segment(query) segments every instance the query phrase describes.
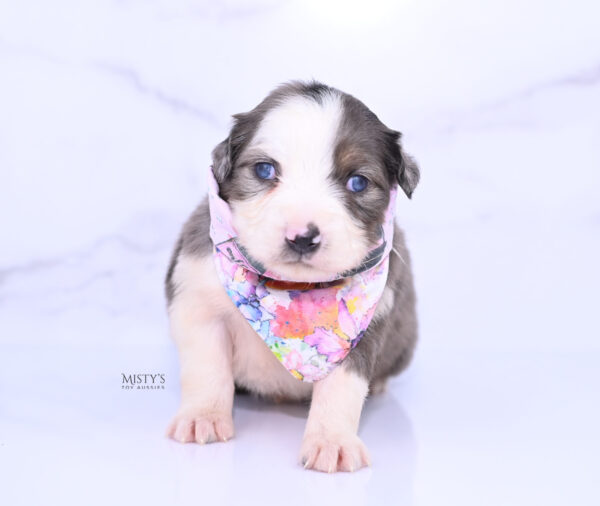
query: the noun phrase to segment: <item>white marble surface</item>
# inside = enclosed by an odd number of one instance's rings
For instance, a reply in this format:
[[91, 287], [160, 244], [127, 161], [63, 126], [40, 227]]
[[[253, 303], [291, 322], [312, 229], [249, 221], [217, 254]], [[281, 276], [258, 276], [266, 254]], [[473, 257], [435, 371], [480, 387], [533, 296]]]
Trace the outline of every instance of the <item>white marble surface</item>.
[[[599, 504], [600, 406], [600, 326], [598, 322], [600, 231], [600, 9], [595, 2], [368, 1], [288, 1], [3, 1], [0, 5], [0, 496], [1, 504], [369, 504], [468, 505]], [[372, 454], [374, 467], [351, 475], [328, 476], [305, 471], [296, 465], [306, 407], [272, 405], [242, 396], [235, 401], [236, 440], [226, 445], [182, 446], [161, 437], [178, 401], [177, 359], [167, 334], [162, 282], [170, 250], [182, 221], [203, 194], [210, 149], [226, 135], [230, 114], [252, 108], [275, 83], [312, 76], [361, 97], [390, 126], [404, 131], [406, 148], [420, 160], [423, 178], [413, 201], [399, 204], [399, 217], [412, 248], [420, 303], [421, 341], [415, 362], [384, 396], [368, 401], [360, 431]], [[165, 391], [121, 391], [121, 372], [165, 372]]]

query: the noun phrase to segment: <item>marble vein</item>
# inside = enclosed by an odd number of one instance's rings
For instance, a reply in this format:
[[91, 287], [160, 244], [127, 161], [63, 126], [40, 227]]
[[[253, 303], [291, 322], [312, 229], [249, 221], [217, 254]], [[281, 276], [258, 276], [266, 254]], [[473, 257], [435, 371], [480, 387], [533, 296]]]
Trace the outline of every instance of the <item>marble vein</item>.
[[182, 98], [176, 96], [156, 86], [151, 85], [142, 79], [137, 71], [133, 68], [113, 63], [101, 61], [79, 62], [70, 61], [33, 46], [18, 45], [0, 37], [0, 48], [9, 53], [14, 53], [19, 56], [37, 60], [59, 66], [66, 66], [91, 69], [103, 75], [118, 79], [129, 85], [141, 95], [151, 98], [157, 103], [177, 113], [184, 113], [202, 121], [214, 127], [220, 128], [224, 127], [211, 112], [196, 105]]
[[600, 83], [600, 63], [591, 67], [569, 75], [545, 81], [527, 88], [523, 90], [491, 103], [486, 106], [486, 108], [494, 108], [512, 104], [517, 101], [527, 100], [541, 93], [558, 88], [567, 87], [586, 87], [595, 86]]
[[66, 252], [59, 257], [44, 259], [37, 259], [26, 263], [9, 266], [0, 269], [0, 285], [4, 283], [10, 277], [22, 274], [28, 274], [39, 271], [47, 271], [67, 264], [78, 263], [83, 263], [97, 252], [103, 247], [112, 244], [117, 244], [127, 251], [133, 254], [151, 256], [165, 251], [170, 247], [170, 243], [151, 246], [146, 246], [137, 243], [129, 239], [117, 234], [111, 234], [100, 238], [92, 243], [74, 251]]
[[177, 112], [188, 114], [217, 127], [222, 126], [210, 111], [200, 108], [187, 101], [172, 95], [156, 87], [149, 85], [140, 77], [139, 73], [132, 68], [106, 62], [92, 62], [90, 65], [95, 69], [112, 76], [114, 76], [130, 84], [137, 91], [152, 98], [156, 101], [168, 107]]

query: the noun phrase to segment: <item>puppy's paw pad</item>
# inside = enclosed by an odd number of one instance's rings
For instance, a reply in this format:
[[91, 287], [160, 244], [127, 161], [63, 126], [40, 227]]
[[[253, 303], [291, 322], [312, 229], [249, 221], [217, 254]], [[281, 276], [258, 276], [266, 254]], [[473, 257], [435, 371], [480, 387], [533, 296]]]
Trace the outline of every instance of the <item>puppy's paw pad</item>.
[[231, 415], [222, 413], [194, 413], [185, 411], [177, 414], [168, 426], [167, 432], [167, 436], [181, 443], [195, 442], [202, 444], [216, 442], [227, 441], [234, 436], [234, 432], [233, 423]]
[[302, 446], [301, 453], [301, 462], [305, 468], [330, 473], [344, 471], [349, 473], [370, 465], [370, 460], [367, 449], [358, 436], [352, 434], [348, 435], [309, 435], [305, 436]]

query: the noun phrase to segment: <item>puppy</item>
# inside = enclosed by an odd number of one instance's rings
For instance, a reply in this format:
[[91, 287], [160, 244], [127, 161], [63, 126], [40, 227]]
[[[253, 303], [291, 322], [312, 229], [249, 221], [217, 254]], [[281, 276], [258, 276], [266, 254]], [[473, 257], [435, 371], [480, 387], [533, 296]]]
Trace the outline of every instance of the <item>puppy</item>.
[[[357, 279], [382, 240], [382, 227], [397, 187], [410, 198], [420, 178], [415, 161], [401, 150], [400, 133], [388, 128], [361, 102], [349, 94], [316, 82], [293, 82], [278, 87], [250, 112], [235, 115], [230, 135], [213, 150], [212, 176], [217, 186], [215, 198], [228, 207], [236, 246], [248, 263], [243, 278], [268, 287], [273, 281], [264, 273], [276, 273], [279, 279], [305, 283], [307, 288], [331, 290], [348, 278]], [[165, 283], [171, 332], [180, 354], [182, 395], [181, 405], [166, 433], [176, 441], [204, 443], [229, 440], [234, 434], [232, 407], [236, 386], [275, 400], [312, 400], [300, 454], [303, 467], [328, 472], [357, 470], [370, 464], [368, 453], [357, 434], [361, 410], [367, 394], [382, 391], [387, 378], [402, 371], [410, 362], [417, 338], [415, 295], [409, 257], [402, 231], [392, 223], [393, 239], [388, 245], [389, 254], [381, 260], [387, 274], [377, 303], [367, 315], [371, 322], [350, 341], [335, 337], [348, 355], [318, 362], [333, 368], [316, 374], [316, 382], [301, 373], [301, 365], [291, 365], [282, 358], [242, 311], [241, 304], [223, 284], [223, 273], [218, 272], [211, 226], [212, 207], [206, 198], [187, 220], [175, 247]], [[226, 257], [236, 269], [246, 261]], [[296, 297], [298, 285], [282, 292]]]

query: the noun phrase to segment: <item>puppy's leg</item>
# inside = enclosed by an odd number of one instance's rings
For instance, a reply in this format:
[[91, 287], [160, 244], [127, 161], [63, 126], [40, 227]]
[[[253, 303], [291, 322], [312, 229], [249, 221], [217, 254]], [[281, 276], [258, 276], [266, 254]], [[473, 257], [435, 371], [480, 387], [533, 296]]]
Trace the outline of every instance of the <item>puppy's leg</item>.
[[182, 284], [182, 289], [171, 303], [170, 312], [171, 331], [180, 355], [182, 393], [180, 409], [167, 429], [167, 435], [180, 442], [197, 442], [202, 444], [215, 441], [225, 441], [233, 437], [232, 409], [234, 392], [234, 383], [232, 369], [232, 342], [223, 319], [218, 316], [218, 310], [206, 289], [200, 289]]
[[231, 341], [223, 325], [217, 321], [206, 324], [190, 325], [185, 331], [190, 333], [177, 340], [181, 365], [181, 405], [178, 412], [167, 429], [167, 435], [180, 442], [197, 442], [201, 444], [217, 441], [225, 441], [233, 437], [232, 409], [234, 390], [234, 385], [231, 369]]
[[300, 458], [305, 468], [326, 472], [345, 471], [354, 471], [370, 464], [368, 453], [364, 445], [357, 435], [360, 416], [365, 398], [368, 392], [368, 381], [341, 365], [325, 378], [314, 385], [312, 401], [303, 441]]

